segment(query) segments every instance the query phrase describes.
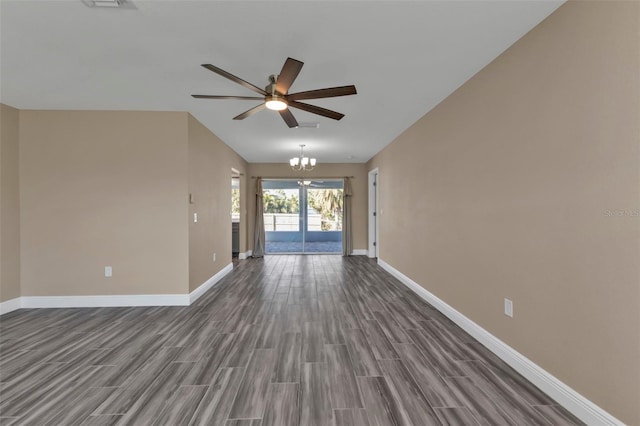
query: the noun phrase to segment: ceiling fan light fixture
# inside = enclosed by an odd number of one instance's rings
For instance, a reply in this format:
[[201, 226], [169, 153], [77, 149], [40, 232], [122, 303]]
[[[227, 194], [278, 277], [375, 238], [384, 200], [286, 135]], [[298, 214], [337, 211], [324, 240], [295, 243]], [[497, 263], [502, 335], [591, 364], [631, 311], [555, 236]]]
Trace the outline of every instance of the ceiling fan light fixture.
[[276, 111], [281, 111], [286, 109], [288, 105], [285, 99], [276, 95], [274, 95], [266, 97], [265, 101], [265, 105], [268, 109]]

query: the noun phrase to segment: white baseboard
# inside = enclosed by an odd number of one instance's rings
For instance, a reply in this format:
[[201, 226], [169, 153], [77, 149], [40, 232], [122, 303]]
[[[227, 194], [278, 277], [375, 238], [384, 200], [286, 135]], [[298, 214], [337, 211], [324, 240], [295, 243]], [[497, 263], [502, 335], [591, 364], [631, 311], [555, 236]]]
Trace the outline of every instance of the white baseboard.
[[154, 306], [188, 306], [196, 300], [217, 283], [233, 269], [234, 264], [230, 263], [209, 279], [190, 294], [160, 294], [138, 295], [107, 295], [85, 296], [27, 296], [13, 299], [0, 303], [0, 315], [22, 308], [28, 309], [41, 308], [73, 308], [96, 307], [131, 307]]
[[598, 406], [502, 341], [424, 288], [381, 259], [377, 259], [379, 265], [416, 293], [420, 297], [432, 305], [531, 382], [588, 425], [623, 425], [625, 424]]
[[32, 296], [22, 297], [21, 307], [29, 309], [34, 308], [71, 308], [94, 307], [126, 307], [149, 306], [189, 306], [189, 294], [150, 294], [148, 295], [106, 295], [84, 296]]
[[368, 250], [364, 249], [354, 249], [351, 254], [354, 255], [368, 255]]
[[233, 263], [230, 263], [218, 272], [189, 294], [189, 300], [190, 304], [196, 301], [200, 297], [207, 291], [217, 283], [225, 276], [233, 270]]
[[239, 253], [239, 260], [244, 260], [251, 257], [253, 251], [249, 250], [248, 251], [243, 253]]
[[22, 308], [22, 301], [20, 297], [12, 299], [11, 299], [4, 302], [0, 303], [0, 315], [2, 315]]

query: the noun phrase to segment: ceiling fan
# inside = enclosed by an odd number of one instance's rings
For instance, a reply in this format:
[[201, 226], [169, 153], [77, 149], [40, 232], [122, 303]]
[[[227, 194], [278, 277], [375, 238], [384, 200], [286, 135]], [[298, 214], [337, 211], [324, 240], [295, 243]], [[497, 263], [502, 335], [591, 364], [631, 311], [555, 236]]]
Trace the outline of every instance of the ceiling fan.
[[235, 120], [242, 120], [266, 108], [278, 111], [289, 128], [298, 127], [298, 123], [288, 107], [292, 107], [315, 114], [336, 120], [343, 118], [344, 114], [310, 104], [298, 102], [302, 100], [325, 98], [352, 95], [357, 93], [354, 85], [336, 87], [313, 90], [288, 94], [289, 89], [301, 70], [303, 62], [291, 58], [287, 58], [279, 75], [271, 75], [269, 79], [270, 83], [264, 90], [211, 64], [202, 64], [203, 67], [243, 86], [261, 95], [260, 97], [240, 96], [205, 95], [191, 95], [195, 98], [202, 99], [225, 99], [248, 100], [259, 100], [263, 102], [233, 118]]
[[324, 181], [318, 180], [300, 180], [297, 182], [300, 187], [305, 187], [303, 186], [310, 187], [314, 187], [312, 188], [318, 187], [322, 187], [321, 183], [324, 183]]

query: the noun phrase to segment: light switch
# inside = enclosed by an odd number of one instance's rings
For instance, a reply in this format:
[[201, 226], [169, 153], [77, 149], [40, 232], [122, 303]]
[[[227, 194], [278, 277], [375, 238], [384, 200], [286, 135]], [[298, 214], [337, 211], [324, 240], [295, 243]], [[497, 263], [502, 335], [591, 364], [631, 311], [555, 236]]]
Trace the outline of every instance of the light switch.
[[198, 221], [197, 213], [194, 213], [193, 218], [194, 223], [197, 223]]
[[105, 278], [106, 277], [112, 277], [112, 267], [110, 266], [105, 266], [104, 271]]
[[504, 301], [504, 311], [505, 315], [506, 315], [513, 318], [513, 301], [509, 299], [505, 298]]

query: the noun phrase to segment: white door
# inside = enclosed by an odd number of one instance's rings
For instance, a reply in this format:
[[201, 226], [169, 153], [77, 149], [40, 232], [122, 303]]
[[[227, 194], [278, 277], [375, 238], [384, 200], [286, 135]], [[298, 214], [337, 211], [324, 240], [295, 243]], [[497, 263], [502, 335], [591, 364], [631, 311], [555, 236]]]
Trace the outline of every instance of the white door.
[[379, 213], [378, 215], [379, 207], [379, 184], [378, 186], [379, 176], [378, 169], [374, 169], [368, 173], [369, 199], [369, 210], [368, 221], [369, 225], [368, 240], [368, 257], [373, 258], [377, 258], [379, 255]]

